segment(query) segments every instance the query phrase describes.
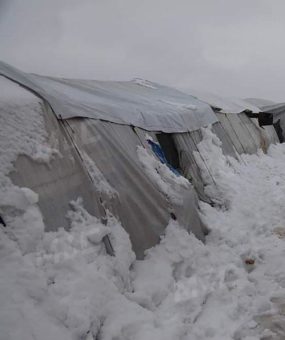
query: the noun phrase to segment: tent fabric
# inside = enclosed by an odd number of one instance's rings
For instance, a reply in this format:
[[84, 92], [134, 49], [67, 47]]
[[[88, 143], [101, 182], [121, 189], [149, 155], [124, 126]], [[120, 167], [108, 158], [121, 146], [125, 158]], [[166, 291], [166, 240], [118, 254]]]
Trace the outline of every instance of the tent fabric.
[[252, 105], [256, 106], [261, 109], [262, 109], [262, 107], [269, 105], [274, 105], [275, 103], [273, 101], [261, 98], [245, 98], [244, 100]]
[[281, 136], [280, 136], [283, 141], [285, 140], [285, 103], [281, 103], [277, 104], [264, 106], [263, 105], [262, 110], [265, 112], [271, 113], [273, 116], [273, 120], [274, 124], [279, 125], [279, 127], [280, 131], [278, 131]]
[[130, 127], [91, 119], [76, 118], [65, 121], [58, 121], [49, 106], [46, 102], [42, 107], [44, 115], [46, 128], [49, 136], [48, 144], [56, 145], [59, 153], [54, 155], [49, 164], [38, 163], [25, 156], [19, 156], [15, 164], [15, 171], [10, 174], [11, 179], [16, 185], [28, 187], [39, 194], [39, 206], [43, 216], [47, 231], [54, 231], [61, 227], [68, 228], [69, 223], [65, 216], [70, 208], [69, 203], [82, 196], [84, 206], [90, 213], [100, 218], [105, 218], [107, 209], [116, 216], [130, 236], [133, 248], [138, 258], [143, 258], [144, 251], [157, 244], [173, 213], [184, 227], [195, 234], [199, 239], [204, 240], [204, 228], [198, 213], [198, 202], [196, 194], [191, 185], [186, 189], [177, 185], [172, 188], [181, 199], [178, 203], [166, 195], [150, 179], [143, 170], [137, 154], [137, 146], [141, 146], [147, 132], [140, 129], [140, 135]]
[[256, 153], [259, 148], [266, 152], [270, 144], [278, 142], [278, 138], [274, 130], [273, 126], [260, 127], [258, 123], [257, 119], [250, 119], [245, 113], [241, 113], [236, 115], [221, 113], [216, 113], [216, 114], [221, 123], [221, 124], [229, 137], [234, 147], [239, 154], [247, 153], [250, 154]]
[[83, 80], [61, 79], [54, 78], [25, 73], [0, 61], [0, 74], [31, 90], [49, 103], [58, 118], [65, 119], [80, 117], [89, 118], [138, 127], [150, 131], [177, 132], [184, 132], [196, 130], [200, 128], [215, 123], [217, 119], [209, 105], [191, 96], [172, 88], [149, 82], [127, 81], [123, 82]]
[[239, 98], [231, 97], [221, 97], [215, 94], [210, 93], [202, 91], [198, 91], [194, 89], [192, 89], [187, 91], [187, 92], [208, 104], [212, 107], [223, 113], [233, 113], [237, 114], [245, 111], [249, 111], [254, 113], [258, 113], [261, 111], [259, 107], [245, 100]]
[[74, 119], [69, 122], [77, 146], [90, 157], [104, 176], [106, 180], [118, 194], [117, 211], [117, 216], [129, 234], [133, 245], [138, 256], [142, 258], [144, 250], [149, 248], [159, 242], [160, 236], [168, 223], [171, 213], [175, 214], [180, 222], [187, 230], [191, 231], [200, 239], [204, 240], [203, 226], [198, 213], [198, 201], [194, 190], [189, 183], [189, 187], [185, 188], [176, 184], [173, 189], [182, 200], [178, 203], [170, 197], [166, 197], [157, 185], [153, 183], [143, 170], [137, 154], [137, 147], [143, 145], [132, 127], [87, 119]]
[[[100, 217], [100, 209], [96, 189], [92, 186], [90, 181], [84, 170], [76, 152], [70, 145], [66, 138], [65, 133], [61, 125], [46, 103], [42, 103], [42, 110], [45, 121], [45, 126], [49, 137], [47, 143], [51, 145], [56, 145], [59, 153], [53, 156], [48, 164], [36, 162], [26, 156], [20, 155], [15, 163], [15, 171], [10, 173], [10, 177], [15, 184], [21, 187], [27, 187], [39, 194], [39, 206], [42, 213], [47, 231], [54, 231], [61, 227], [68, 228], [69, 224], [66, 218], [66, 212], [70, 209], [69, 205], [70, 201], [75, 200], [80, 196], [83, 200], [84, 206], [93, 215]], [[14, 106], [14, 110], [21, 110], [20, 106]]]
[[[198, 147], [197, 146], [202, 140], [202, 135], [201, 131], [197, 130], [189, 133], [173, 134], [173, 136], [179, 156], [179, 160], [182, 173], [185, 177], [191, 181], [195, 188], [197, 192], [200, 199], [205, 202], [211, 203], [210, 199], [207, 196], [204, 191], [204, 183], [201, 174], [201, 170], [194, 155], [195, 152], [197, 157], [199, 157]], [[213, 124], [211, 128], [214, 133], [218, 136], [222, 143], [221, 147], [224, 154], [229, 156], [236, 157], [235, 150], [228, 136], [222, 126], [220, 122], [216, 122], [218, 123]], [[199, 164], [204, 164], [205, 171], [208, 171], [210, 178], [213, 178], [205, 161], [201, 157]]]

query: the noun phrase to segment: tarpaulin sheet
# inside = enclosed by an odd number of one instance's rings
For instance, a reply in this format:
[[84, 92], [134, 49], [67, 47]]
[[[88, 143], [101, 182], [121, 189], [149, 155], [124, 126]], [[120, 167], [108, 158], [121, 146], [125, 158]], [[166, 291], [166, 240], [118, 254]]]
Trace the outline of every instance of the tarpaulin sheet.
[[218, 109], [223, 113], [233, 113], [237, 114], [246, 111], [250, 111], [254, 113], [258, 113], [261, 111], [259, 107], [245, 100], [239, 98], [233, 97], [221, 97], [215, 94], [210, 93], [202, 91], [198, 91], [193, 89], [187, 91], [187, 93], [190, 93], [196, 97], [200, 100], [208, 104], [212, 107]]
[[[120, 221], [130, 237], [133, 248], [138, 258], [143, 258], [145, 250], [154, 246], [158, 243], [171, 217], [171, 213], [175, 214], [180, 224], [203, 240], [204, 236], [204, 228], [198, 213], [198, 203], [195, 191], [191, 185], [185, 189], [177, 184], [173, 187], [173, 193], [180, 198], [180, 203], [172, 200], [148, 176], [144, 171], [137, 154], [137, 149], [146, 139], [146, 131], [122, 125], [90, 119], [76, 118], [65, 121], [58, 121], [46, 103], [42, 107], [48, 137], [47, 144], [56, 145], [59, 153], [54, 155], [49, 164], [37, 162], [26, 156], [19, 156], [15, 164], [15, 170], [10, 175], [13, 182], [18, 185], [30, 188], [39, 195], [39, 204], [44, 220], [47, 231], [52, 231], [62, 227], [69, 228], [69, 223], [66, 217], [67, 213], [70, 209], [69, 203], [79, 197], [83, 198], [83, 205], [91, 214], [101, 218], [105, 216], [107, 208]], [[20, 110], [21, 106], [13, 106], [13, 110]], [[154, 132], [149, 133], [155, 138]]]
[[144, 171], [137, 153], [137, 147], [142, 145], [141, 141], [134, 129], [130, 127], [111, 123], [87, 119], [71, 119], [70, 125], [74, 140], [79, 149], [88, 155], [110, 185], [118, 194], [112, 204], [109, 203], [110, 197], [102, 192], [102, 197], [109, 209], [117, 216], [128, 233], [137, 256], [142, 259], [144, 251], [159, 242], [160, 237], [168, 223], [172, 212], [173, 212], [182, 226], [191, 231], [200, 239], [204, 240], [204, 227], [199, 217], [197, 196], [194, 189], [190, 184], [186, 188], [176, 183], [172, 190], [179, 199], [180, 203], [165, 194], [160, 188]]
[[48, 77], [25, 73], [5, 63], [0, 62], [0, 74], [33, 91], [49, 103], [58, 118], [67, 119], [77, 117], [89, 118], [138, 127], [151, 131], [176, 132], [186, 132], [196, 130], [204, 126], [212, 124], [218, 120], [208, 104], [202, 102], [190, 95], [184, 93], [172, 88], [145, 81], [127, 81], [123, 82], [61, 79]]

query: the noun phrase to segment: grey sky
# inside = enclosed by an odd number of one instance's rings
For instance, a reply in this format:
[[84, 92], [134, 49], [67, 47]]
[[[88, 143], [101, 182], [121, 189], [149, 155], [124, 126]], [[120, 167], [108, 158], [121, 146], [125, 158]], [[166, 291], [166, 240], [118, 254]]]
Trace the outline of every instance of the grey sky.
[[0, 58], [26, 71], [59, 76], [101, 79], [128, 79], [140, 77], [178, 87], [210, 91], [224, 96], [261, 97], [278, 101], [285, 101], [285, 47], [283, 41], [285, 30], [285, 0], [105, 0], [0, 0]]

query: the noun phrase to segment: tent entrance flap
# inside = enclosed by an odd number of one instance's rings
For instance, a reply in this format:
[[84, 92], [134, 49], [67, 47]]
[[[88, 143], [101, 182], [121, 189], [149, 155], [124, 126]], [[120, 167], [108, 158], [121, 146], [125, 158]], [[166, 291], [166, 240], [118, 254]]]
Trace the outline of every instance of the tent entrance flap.
[[163, 151], [167, 161], [173, 168], [177, 170], [181, 170], [179, 161], [179, 157], [177, 149], [175, 145], [175, 143], [171, 134], [159, 133], [157, 134], [156, 135], [157, 139]]

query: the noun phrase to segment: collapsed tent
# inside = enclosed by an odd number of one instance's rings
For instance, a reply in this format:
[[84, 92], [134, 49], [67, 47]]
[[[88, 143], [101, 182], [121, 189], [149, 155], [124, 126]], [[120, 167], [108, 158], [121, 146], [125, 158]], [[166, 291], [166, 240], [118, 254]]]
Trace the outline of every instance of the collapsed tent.
[[[108, 211], [118, 218], [129, 235], [135, 252], [138, 258], [142, 258], [145, 250], [158, 243], [170, 218], [176, 219], [187, 229], [203, 241], [206, 230], [199, 216], [197, 196], [190, 183], [182, 176], [178, 176], [151, 154], [147, 141], [150, 136], [156, 143], [162, 134], [169, 139], [181, 133], [186, 136], [180, 140], [193, 140], [190, 134], [209, 124], [217, 123], [217, 119], [209, 106], [190, 96], [157, 84], [138, 82], [105, 82], [53, 79], [24, 73], [4, 64], [0, 64], [0, 74], [24, 87], [40, 97], [42, 101], [40, 114], [44, 116], [49, 145], [56, 145], [57, 152], [52, 158], [48, 165], [34, 160], [24, 155], [20, 155], [15, 162], [15, 170], [9, 175], [14, 183], [21, 187], [27, 187], [39, 194], [39, 206], [43, 215], [47, 231], [55, 230], [61, 227], [69, 228], [66, 216], [70, 201], [82, 197], [86, 210], [105, 221], [108, 217]], [[105, 238], [107, 248], [112, 254], [112, 244]], [[2, 115], [7, 114], [4, 107], [0, 107]], [[19, 105], [12, 110], [22, 110]], [[128, 109], [125, 116], [123, 112]]]

